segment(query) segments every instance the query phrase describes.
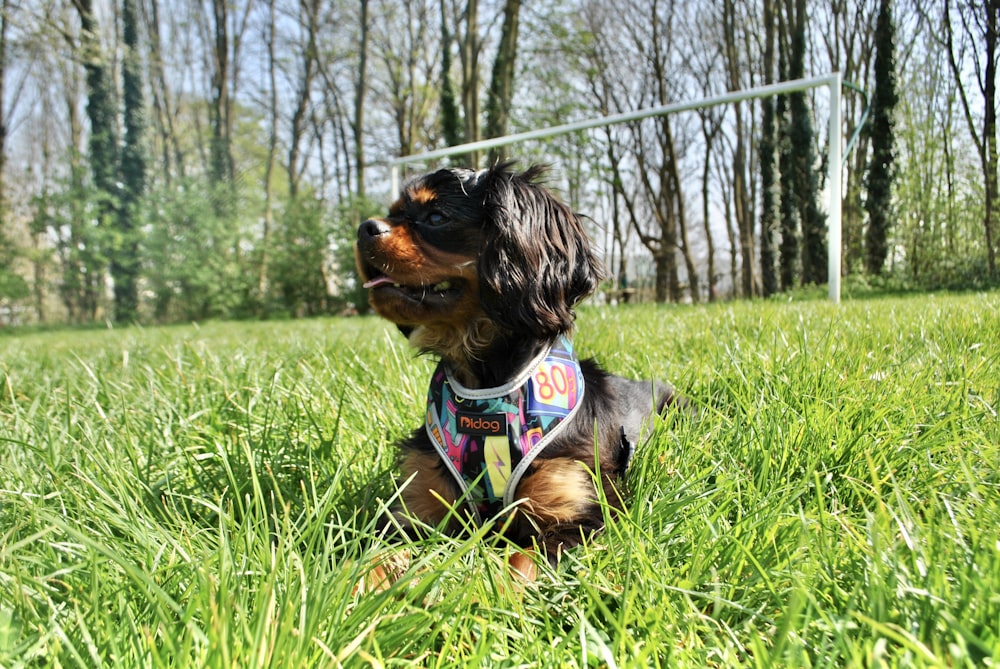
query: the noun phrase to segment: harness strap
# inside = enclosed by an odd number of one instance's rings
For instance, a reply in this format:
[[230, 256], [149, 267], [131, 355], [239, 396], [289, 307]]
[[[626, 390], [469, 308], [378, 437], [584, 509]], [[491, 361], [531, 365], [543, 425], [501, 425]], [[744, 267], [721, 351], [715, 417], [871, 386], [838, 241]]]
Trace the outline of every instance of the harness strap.
[[584, 393], [583, 373], [569, 337], [560, 336], [551, 346], [543, 351], [508, 382], [495, 388], [468, 389], [454, 379], [445, 363], [439, 363], [432, 377], [428, 392], [425, 429], [437, 452], [462, 490], [478, 524], [486, 517], [495, 517], [512, 504], [518, 484], [533, 461], [565, 427], [581, 406]]

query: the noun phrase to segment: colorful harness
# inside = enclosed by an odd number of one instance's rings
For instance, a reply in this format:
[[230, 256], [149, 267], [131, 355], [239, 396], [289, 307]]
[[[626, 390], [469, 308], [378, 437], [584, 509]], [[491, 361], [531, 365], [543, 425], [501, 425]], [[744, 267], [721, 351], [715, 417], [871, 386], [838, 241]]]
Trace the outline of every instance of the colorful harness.
[[552, 346], [541, 353], [506, 385], [485, 389], [468, 389], [453, 379], [446, 365], [440, 362], [432, 377], [427, 397], [426, 431], [441, 458], [459, 485], [477, 521], [498, 515], [514, 501], [513, 497], [518, 484], [531, 463], [556, 436], [581, 406], [584, 392], [583, 374], [569, 338], [561, 336]]

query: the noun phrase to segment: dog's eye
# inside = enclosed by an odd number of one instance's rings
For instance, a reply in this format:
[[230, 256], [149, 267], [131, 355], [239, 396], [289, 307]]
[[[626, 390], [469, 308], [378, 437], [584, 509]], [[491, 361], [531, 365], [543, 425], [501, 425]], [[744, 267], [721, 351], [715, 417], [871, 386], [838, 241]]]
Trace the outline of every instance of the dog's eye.
[[434, 211], [428, 214], [425, 219], [426, 223], [432, 226], [437, 226], [442, 225], [445, 221], [445, 217], [442, 213]]

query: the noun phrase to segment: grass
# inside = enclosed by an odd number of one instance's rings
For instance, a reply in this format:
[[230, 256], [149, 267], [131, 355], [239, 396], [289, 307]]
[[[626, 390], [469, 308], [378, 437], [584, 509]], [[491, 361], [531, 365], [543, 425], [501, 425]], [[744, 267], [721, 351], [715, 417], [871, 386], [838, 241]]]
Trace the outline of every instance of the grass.
[[669, 379], [700, 406], [700, 417], [663, 420], [637, 454], [627, 482], [632, 503], [594, 544], [570, 552], [555, 571], [542, 565], [539, 583], [520, 592], [503, 567], [503, 548], [488, 538], [433, 538], [413, 548], [414, 565], [388, 592], [359, 595], [354, 586], [384, 548], [373, 527], [379, 510], [393, 495], [393, 441], [418, 424], [430, 360], [414, 359], [392, 327], [370, 318], [35, 333], [0, 338], [0, 667], [618, 666], [973, 666], [1000, 665], [1000, 292], [974, 295], [860, 299], [835, 306], [821, 301], [744, 303], [693, 307], [583, 308], [577, 346], [615, 372]]

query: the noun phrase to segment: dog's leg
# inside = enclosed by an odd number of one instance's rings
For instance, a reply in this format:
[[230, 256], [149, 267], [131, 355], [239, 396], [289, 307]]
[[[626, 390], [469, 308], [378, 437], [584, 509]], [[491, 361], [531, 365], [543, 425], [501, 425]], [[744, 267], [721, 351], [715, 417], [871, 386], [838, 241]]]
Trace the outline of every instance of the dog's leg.
[[[603, 513], [598, 501], [593, 479], [585, 464], [569, 458], [535, 460], [533, 473], [525, 478], [518, 487], [516, 498], [524, 500], [518, 510], [526, 516], [522, 519], [520, 535], [528, 532], [536, 538], [539, 549], [553, 565], [557, 562], [561, 551], [579, 544], [588, 536], [603, 527]], [[530, 557], [522, 556], [512, 567], [520, 571], [521, 560], [531, 561]], [[609, 495], [616, 494], [613, 490], [607, 490]], [[535, 571], [533, 563], [529, 571]]]
[[[457, 501], [455, 487], [448, 474], [441, 468], [439, 458], [434, 454], [414, 450], [407, 452], [401, 465], [402, 481], [409, 481], [401, 493], [401, 502], [392, 512], [392, 518], [386, 518], [386, 522], [394, 526], [411, 540], [420, 534], [420, 529], [414, 525], [414, 519], [428, 526], [434, 527], [440, 525]], [[374, 559], [371, 567], [354, 589], [355, 593], [381, 592], [389, 588], [409, 568], [410, 552], [404, 549], [394, 549]]]
[[405, 455], [401, 465], [402, 481], [409, 481], [401, 493], [402, 507], [393, 514], [406, 532], [412, 526], [408, 518], [414, 518], [431, 527], [439, 526], [453, 509], [458, 501], [458, 493], [455, 482], [444, 468], [437, 454], [418, 451], [410, 451]]

